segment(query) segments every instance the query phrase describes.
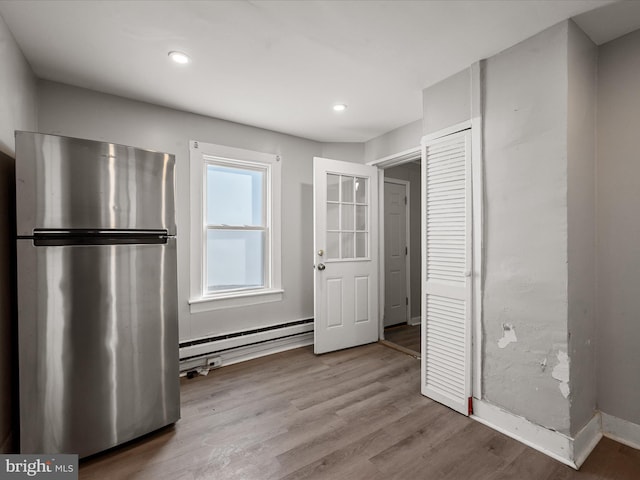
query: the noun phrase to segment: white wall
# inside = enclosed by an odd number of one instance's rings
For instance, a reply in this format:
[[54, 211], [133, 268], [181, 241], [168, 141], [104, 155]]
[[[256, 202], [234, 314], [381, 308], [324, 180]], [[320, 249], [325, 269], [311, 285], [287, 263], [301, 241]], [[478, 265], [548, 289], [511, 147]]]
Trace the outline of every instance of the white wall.
[[13, 409], [17, 399], [15, 352], [15, 327], [13, 305], [14, 271], [13, 267], [14, 249], [14, 214], [15, 210], [14, 189], [14, 157], [15, 151], [14, 130], [36, 130], [36, 81], [30, 68], [1, 17], [0, 18], [0, 453], [4, 453], [16, 451], [14, 429], [18, 426], [11, 423], [16, 420]]
[[597, 206], [598, 334], [598, 406], [604, 413], [640, 425], [640, 388], [639, 384], [640, 360], [640, 237], [640, 161], [638, 135], [640, 120], [640, 30], [600, 46], [598, 72]]
[[[272, 325], [313, 317], [312, 159], [322, 154], [322, 147], [320, 143], [256, 128], [170, 109], [149, 104], [42, 80], [39, 84], [39, 129], [44, 133], [64, 135], [113, 142], [176, 154], [177, 174], [178, 271], [180, 334], [181, 341]], [[189, 143], [190, 139], [277, 154], [282, 157], [282, 274], [284, 293], [283, 301], [248, 307], [219, 310], [191, 315], [188, 304], [189, 280]]]
[[[553, 376], [562, 377], [567, 355], [567, 27], [566, 22], [549, 29], [487, 60], [485, 74], [484, 148], [485, 182], [485, 272], [483, 324], [483, 395], [485, 399], [535, 423], [565, 433], [569, 433], [569, 400], [561, 382]], [[498, 343], [507, 328], [515, 329], [517, 341], [506, 345]]]
[[596, 344], [597, 340], [595, 306], [596, 287], [595, 214], [596, 202], [595, 193], [597, 66], [597, 47], [575, 23], [568, 22], [568, 123], [567, 127], [568, 183], [568, 312], [571, 402], [570, 407], [571, 434], [575, 435], [593, 416], [597, 408], [596, 367]]

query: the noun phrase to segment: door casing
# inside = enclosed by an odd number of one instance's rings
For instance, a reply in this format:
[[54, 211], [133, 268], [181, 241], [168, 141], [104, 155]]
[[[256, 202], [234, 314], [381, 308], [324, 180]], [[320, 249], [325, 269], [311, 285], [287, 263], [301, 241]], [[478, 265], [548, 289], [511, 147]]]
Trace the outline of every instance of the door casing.
[[[379, 169], [378, 196], [379, 205], [384, 205], [384, 170], [393, 167], [398, 166], [421, 159], [421, 147], [419, 146], [367, 163], [368, 165], [375, 166]], [[378, 309], [380, 313], [379, 324], [379, 338], [384, 340], [384, 313], [385, 301], [384, 303], [385, 291], [384, 257], [385, 249], [384, 235], [380, 235], [379, 242], [379, 258], [382, 259], [379, 263], [379, 274], [378, 278], [379, 288], [379, 305]], [[380, 207], [378, 217], [379, 231], [384, 233], [384, 209]], [[409, 296], [409, 304], [412, 300]]]

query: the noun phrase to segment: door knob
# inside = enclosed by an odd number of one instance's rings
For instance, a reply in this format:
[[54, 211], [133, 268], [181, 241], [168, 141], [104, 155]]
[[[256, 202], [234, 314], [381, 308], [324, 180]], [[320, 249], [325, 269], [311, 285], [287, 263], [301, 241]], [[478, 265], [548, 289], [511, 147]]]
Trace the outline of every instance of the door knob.
[[318, 263], [317, 269], [321, 271], [325, 270], [326, 266], [324, 264], [320, 263], [319, 265]]

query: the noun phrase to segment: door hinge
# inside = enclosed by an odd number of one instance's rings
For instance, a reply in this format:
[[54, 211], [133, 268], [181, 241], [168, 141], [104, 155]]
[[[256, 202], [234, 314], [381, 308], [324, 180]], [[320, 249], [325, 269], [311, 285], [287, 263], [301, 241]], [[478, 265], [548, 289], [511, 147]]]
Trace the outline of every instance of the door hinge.
[[405, 195], [404, 200], [405, 205], [407, 205], [408, 201], [407, 197]]
[[408, 255], [408, 248], [409, 247], [405, 246], [405, 255]]
[[408, 297], [405, 297], [405, 305], [409, 306], [408, 305]]

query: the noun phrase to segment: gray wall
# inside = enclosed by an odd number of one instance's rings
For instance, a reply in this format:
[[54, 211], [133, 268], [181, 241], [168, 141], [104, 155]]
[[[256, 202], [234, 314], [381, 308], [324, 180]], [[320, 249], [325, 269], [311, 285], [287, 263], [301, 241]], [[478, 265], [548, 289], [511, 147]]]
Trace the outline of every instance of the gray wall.
[[[39, 85], [39, 128], [42, 132], [114, 142], [176, 154], [177, 172], [178, 271], [180, 338], [184, 340], [266, 326], [313, 317], [312, 222], [312, 158], [322, 154], [322, 144], [308, 140], [251, 127], [51, 82], [41, 81]], [[189, 202], [189, 154], [188, 143], [190, 139], [277, 154], [282, 156], [282, 274], [284, 293], [284, 301], [239, 308], [232, 308], [191, 315], [187, 301], [189, 294]]]
[[[640, 30], [597, 48], [573, 22], [567, 20], [485, 61], [483, 83], [485, 222], [483, 337], [483, 399], [546, 427], [575, 436], [597, 410], [640, 425], [640, 390], [634, 381], [640, 368], [640, 356], [637, 344], [640, 337], [640, 242], [640, 218], [636, 212], [640, 201], [640, 167], [636, 127], [640, 122]], [[465, 71], [423, 91], [425, 135], [469, 118], [468, 76]], [[515, 329], [517, 342], [499, 346], [506, 325]]]
[[595, 211], [596, 205], [595, 188], [597, 70], [597, 47], [575, 23], [568, 22], [568, 114], [567, 137], [568, 175], [568, 313], [571, 401], [570, 411], [571, 423], [571, 434], [575, 435], [592, 417], [596, 409], [596, 340], [595, 291], [596, 281], [595, 262], [596, 258], [595, 243]]
[[13, 157], [15, 153], [14, 130], [36, 130], [36, 82], [31, 70], [6, 26], [3, 20], [0, 16], [0, 453], [16, 451], [13, 420], [17, 419], [13, 412], [13, 404], [17, 398], [15, 384], [16, 366], [13, 361], [15, 331], [13, 317], [13, 254], [15, 242], [13, 237], [14, 227], [14, 162]]
[[640, 161], [638, 137], [638, 127], [640, 123], [640, 30], [603, 45], [599, 48], [598, 95], [597, 215], [598, 327], [598, 404], [601, 411], [614, 416], [640, 425], [640, 390], [638, 381], [640, 369], [640, 226]]
[[322, 143], [320, 156], [324, 158], [346, 161], [357, 163], [364, 163], [364, 143], [340, 142], [336, 142], [334, 143]]
[[[568, 366], [563, 358], [567, 353], [567, 27], [566, 22], [549, 29], [487, 60], [485, 74], [484, 146], [485, 150], [485, 276], [483, 326], [483, 394], [485, 399], [535, 423], [565, 433], [569, 431], [569, 399], [561, 391], [563, 372]], [[517, 341], [501, 347], [498, 343], [507, 327], [515, 329]]]
[[[570, 406], [567, 317], [568, 313], [567, 222], [567, 139], [568, 82], [567, 53], [568, 21], [549, 29], [485, 61], [483, 81], [484, 159], [484, 233], [483, 360], [482, 369], [483, 399], [540, 425], [566, 433], [570, 430]], [[424, 134], [431, 133], [472, 118], [471, 69], [467, 69], [423, 91], [424, 115]], [[506, 329], [515, 329], [517, 342], [500, 343]]]
[[364, 145], [364, 163], [380, 159], [410, 149], [420, 146], [422, 135], [422, 120], [420, 119], [410, 123], [367, 141]]
[[423, 134], [429, 134], [471, 119], [471, 69], [468, 68], [430, 87], [423, 90]]
[[410, 283], [411, 293], [411, 318], [419, 317], [421, 312], [421, 245], [420, 241], [421, 237], [421, 168], [419, 164], [409, 163], [390, 168], [384, 170], [384, 174], [385, 178], [393, 178], [402, 180], [406, 180], [410, 182], [410, 235], [411, 257]]
[[14, 132], [16, 129], [29, 130], [36, 130], [36, 78], [3, 20], [0, 16], [0, 151], [10, 156], [15, 156]]

